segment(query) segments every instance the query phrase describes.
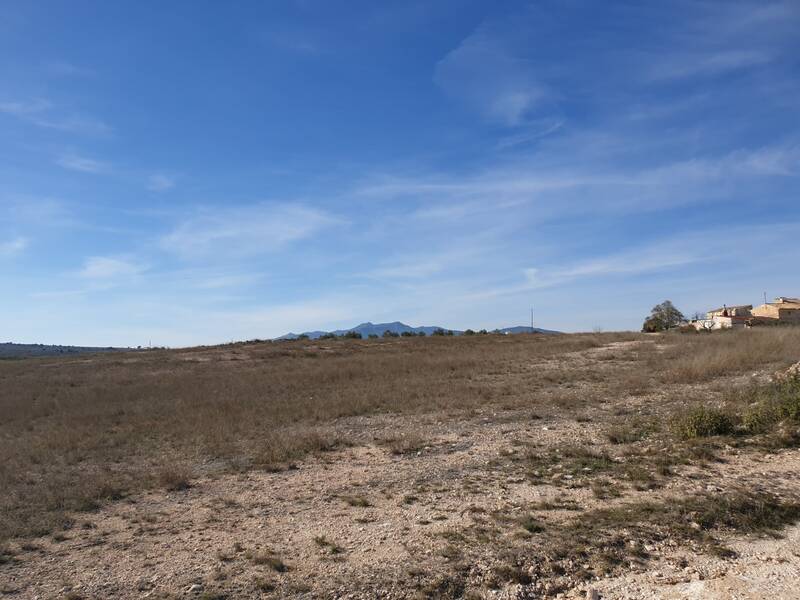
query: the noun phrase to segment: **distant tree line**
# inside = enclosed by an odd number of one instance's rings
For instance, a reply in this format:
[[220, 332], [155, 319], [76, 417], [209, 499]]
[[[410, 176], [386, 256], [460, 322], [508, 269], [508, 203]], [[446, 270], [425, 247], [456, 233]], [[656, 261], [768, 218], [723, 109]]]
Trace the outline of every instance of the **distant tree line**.
[[[370, 339], [406, 337], [425, 337], [428, 335], [423, 331], [409, 331], [397, 332], [387, 329], [380, 336], [372, 332], [366, 336]], [[322, 334], [316, 339], [321, 340], [352, 339], [364, 339], [364, 335], [359, 332], [351, 330], [338, 335], [334, 333], [330, 332]], [[487, 335], [490, 333], [499, 333], [498, 331], [490, 332], [485, 329], [477, 330], [467, 329], [462, 334], [467, 336], [482, 335]], [[429, 335], [434, 336], [454, 336], [457, 334], [452, 330], [446, 330], [442, 328], [437, 328]], [[300, 334], [293, 340], [309, 340], [310, 336], [306, 334]]]

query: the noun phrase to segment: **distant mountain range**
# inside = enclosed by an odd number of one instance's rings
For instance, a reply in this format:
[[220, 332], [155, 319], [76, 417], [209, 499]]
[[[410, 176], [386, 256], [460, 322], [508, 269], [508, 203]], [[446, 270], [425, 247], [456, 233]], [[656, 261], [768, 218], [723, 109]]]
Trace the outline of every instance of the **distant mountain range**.
[[[290, 340], [305, 336], [311, 339], [316, 339], [329, 334], [341, 336], [350, 332], [360, 333], [364, 339], [372, 335], [382, 336], [386, 330], [398, 335], [405, 333], [422, 334], [429, 336], [439, 329], [447, 332], [452, 331], [454, 335], [463, 335], [465, 331], [433, 326], [413, 327], [398, 321], [395, 322], [374, 324], [370, 322], [366, 322], [349, 329], [342, 329], [331, 331], [310, 331], [297, 334], [292, 332], [274, 339], [279, 340]], [[90, 347], [36, 344], [23, 344], [7, 342], [0, 344], [0, 359], [26, 358], [37, 357], [55, 356], [132, 351], [134, 348], [104, 347]], [[510, 334], [534, 333], [545, 334], [560, 334], [561, 332], [526, 326], [518, 326], [492, 330], [491, 333]]]
[[[457, 330], [451, 330], [443, 327], [429, 326], [413, 327], [398, 321], [396, 322], [374, 324], [370, 322], [366, 322], [349, 329], [343, 329], [331, 331], [309, 331], [301, 333], [288, 333], [275, 339], [282, 340], [290, 340], [305, 336], [311, 339], [317, 339], [325, 335], [333, 335], [340, 336], [351, 332], [360, 333], [365, 339], [370, 335], [382, 336], [386, 330], [395, 334], [412, 333], [417, 335], [422, 334], [430, 336], [437, 330], [452, 331], [454, 335], [462, 335], [465, 331]], [[530, 333], [557, 334], [561, 332], [525, 326], [518, 326], [493, 330], [492, 333], [511, 334]]]
[[0, 359], [50, 356], [71, 355], [87, 353], [114, 352], [119, 352], [129, 350], [125, 348], [99, 347], [88, 347], [34, 344], [20, 344], [7, 342], [9, 343], [0, 343]]

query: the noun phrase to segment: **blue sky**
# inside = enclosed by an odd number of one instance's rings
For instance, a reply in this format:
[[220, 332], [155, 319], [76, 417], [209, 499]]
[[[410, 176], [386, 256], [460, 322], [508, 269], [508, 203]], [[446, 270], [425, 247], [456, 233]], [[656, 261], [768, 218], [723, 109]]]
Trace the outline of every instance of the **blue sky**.
[[763, 295], [800, 295], [800, 6], [795, 2], [542, 2], [398, 1], [174, 2], [0, 1], [0, 337], [4, 341], [114, 345], [213, 343], [389, 320], [457, 328], [490, 328], [525, 323], [534, 303], [538, 325], [567, 331], [637, 329], [653, 305], [669, 297], [687, 314], [722, 304], [756, 303]]

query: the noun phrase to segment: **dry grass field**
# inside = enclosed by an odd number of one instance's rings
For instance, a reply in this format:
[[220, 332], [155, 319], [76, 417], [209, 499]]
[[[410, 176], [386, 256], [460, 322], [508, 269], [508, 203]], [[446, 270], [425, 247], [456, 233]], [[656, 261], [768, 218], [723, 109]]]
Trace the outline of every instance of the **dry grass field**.
[[797, 597], [800, 502], [800, 381], [772, 382], [770, 376], [800, 359], [800, 328], [773, 328], [710, 334], [601, 334], [444, 337], [247, 343], [183, 350], [0, 361], [0, 596], [19, 598], [379, 598], [501, 598], [583, 597], [591, 587], [607, 598], [739, 598]]

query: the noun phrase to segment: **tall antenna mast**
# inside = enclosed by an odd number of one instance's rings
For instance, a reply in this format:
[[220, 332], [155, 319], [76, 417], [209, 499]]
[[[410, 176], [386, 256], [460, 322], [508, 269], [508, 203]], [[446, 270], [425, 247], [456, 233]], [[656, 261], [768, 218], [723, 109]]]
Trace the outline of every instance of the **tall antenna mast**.
[[763, 292], [764, 300], [764, 304], [767, 304], [767, 295], [765, 291]]
[[534, 329], [534, 309], [532, 305], [531, 307], [531, 333], [533, 333]]

